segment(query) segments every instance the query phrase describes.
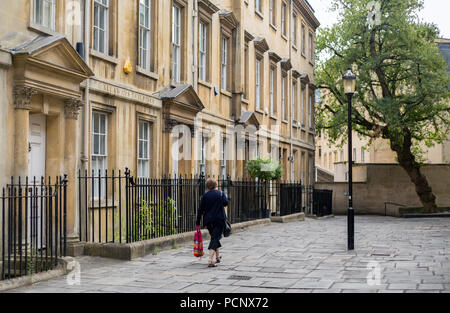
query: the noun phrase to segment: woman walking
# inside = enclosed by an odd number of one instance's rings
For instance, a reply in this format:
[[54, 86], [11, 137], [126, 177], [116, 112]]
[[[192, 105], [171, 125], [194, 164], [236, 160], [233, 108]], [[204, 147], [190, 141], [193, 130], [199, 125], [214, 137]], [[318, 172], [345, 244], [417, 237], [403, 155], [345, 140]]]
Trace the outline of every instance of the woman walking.
[[216, 180], [212, 179], [208, 179], [206, 185], [208, 191], [202, 198], [198, 211], [196, 225], [200, 226], [201, 217], [203, 216], [203, 224], [208, 229], [211, 239], [208, 249], [210, 250], [209, 261], [208, 267], [218, 267], [214, 262], [214, 254], [216, 257], [216, 264], [221, 262], [220, 250], [221, 246], [220, 240], [225, 229], [226, 215], [224, 207], [228, 206], [228, 200], [226, 196], [223, 192], [218, 190], [218, 184]]

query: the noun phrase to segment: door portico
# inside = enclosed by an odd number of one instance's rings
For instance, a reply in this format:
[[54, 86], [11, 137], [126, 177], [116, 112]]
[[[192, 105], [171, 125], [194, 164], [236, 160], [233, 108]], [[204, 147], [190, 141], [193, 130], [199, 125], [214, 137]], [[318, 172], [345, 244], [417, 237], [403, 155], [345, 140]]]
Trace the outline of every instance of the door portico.
[[78, 165], [77, 141], [78, 135], [77, 129], [79, 112], [82, 105], [80, 84], [87, 78], [94, 75], [64, 36], [39, 37], [12, 50], [14, 69], [14, 76], [15, 86], [13, 91], [15, 112], [14, 173], [15, 177], [38, 176], [57, 176], [68, 175], [69, 179], [67, 190], [67, 229], [69, 238], [76, 237], [76, 176]]

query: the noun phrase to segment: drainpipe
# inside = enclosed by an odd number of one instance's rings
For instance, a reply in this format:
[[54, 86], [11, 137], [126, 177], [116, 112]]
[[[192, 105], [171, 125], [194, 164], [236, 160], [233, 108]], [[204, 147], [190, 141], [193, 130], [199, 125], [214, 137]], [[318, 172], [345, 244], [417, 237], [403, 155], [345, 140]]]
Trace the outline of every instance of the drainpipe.
[[197, 70], [198, 66], [197, 64], [198, 60], [197, 55], [197, 49], [198, 45], [196, 39], [198, 38], [197, 34], [198, 30], [198, 0], [194, 0], [193, 3], [193, 14], [192, 21], [193, 19], [192, 30], [192, 49], [193, 53], [192, 68], [192, 84], [195, 91], [198, 92], [198, 79]]
[[[292, 81], [293, 77], [291, 69], [289, 76], [290, 74], [290, 81], [288, 90], [290, 91], [290, 111], [291, 111], [290, 118], [290, 128], [289, 126], [290, 132], [289, 130], [290, 136], [290, 154], [291, 159], [290, 164], [290, 175], [292, 175], [293, 169], [292, 171], [292, 167], [296, 168], [294, 162], [297, 160], [291, 160], [294, 156], [293, 151], [292, 135], [293, 123], [293, 107], [292, 86]], [[292, 43], [293, 23], [292, 25], [293, 19], [293, 0], [290, 0], [290, 24], [289, 45], [289, 59], [292, 60]], [[293, 177], [291, 177], [291, 180], [294, 180], [295, 176], [295, 172]]]
[[[90, 99], [89, 84], [90, 80], [89, 77], [86, 81], [85, 94], [84, 116], [83, 119], [83, 137], [84, 139], [81, 160], [83, 164], [83, 170], [89, 170], [88, 166], [89, 166], [88, 158], [89, 150], [89, 135]], [[90, 66], [90, 56], [89, 52], [90, 48], [90, 24], [91, 0], [83, 0], [85, 5], [84, 6], [84, 21], [85, 25], [84, 30], [85, 54], [85, 61], [88, 66]]]

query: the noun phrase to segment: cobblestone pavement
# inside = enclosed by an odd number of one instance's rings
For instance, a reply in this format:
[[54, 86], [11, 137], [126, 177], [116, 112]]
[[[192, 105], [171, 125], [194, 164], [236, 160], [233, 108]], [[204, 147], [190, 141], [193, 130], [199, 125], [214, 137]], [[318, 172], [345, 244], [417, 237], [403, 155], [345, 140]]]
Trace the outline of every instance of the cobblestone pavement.
[[[346, 217], [338, 217], [318, 220], [308, 219], [304, 222], [285, 224], [274, 224], [252, 229], [223, 240], [223, 261], [218, 268], [207, 268], [207, 257], [196, 262], [190, 245], [128, 262], [88, 257], [77, 258], [81, 265], [81, 284], [70, 286], [64, 277], [15, 290], [11, 292], [77, 292], [198, 293], [285, 293], [305, 293], [328, 292], [338, 293], [357, 292], [383, 293], [412, 292], [450, 292], [450, 219], [402, 219], [379, 217], [356, 217], [356, 251], [346, 252]], [[381, 279], [377, 282], [377, 273]]]

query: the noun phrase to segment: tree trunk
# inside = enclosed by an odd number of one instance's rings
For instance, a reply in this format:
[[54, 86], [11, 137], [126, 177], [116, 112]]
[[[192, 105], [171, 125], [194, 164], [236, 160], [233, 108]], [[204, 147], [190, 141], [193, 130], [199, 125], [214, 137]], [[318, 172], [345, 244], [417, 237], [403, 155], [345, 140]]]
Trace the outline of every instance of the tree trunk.
[[424, 213], [436, 213], [437, 211], [436, 198], [432, 191], [432, 189], [428, 182], [426, 178], [422, 173], [420, 169], [421, 168], [420, 164], [416, 161], [415, 157], [411, 151], [412, 143], [411, 136], [409, 135], [409, 131], [406, 131], [405, 137], [402, 144], [397, 143], [391, 140], [391, 148], [396, 152], [400, 166], [406, 171], [415, 186], [416, 192], [420, 199], [424, 207]]

